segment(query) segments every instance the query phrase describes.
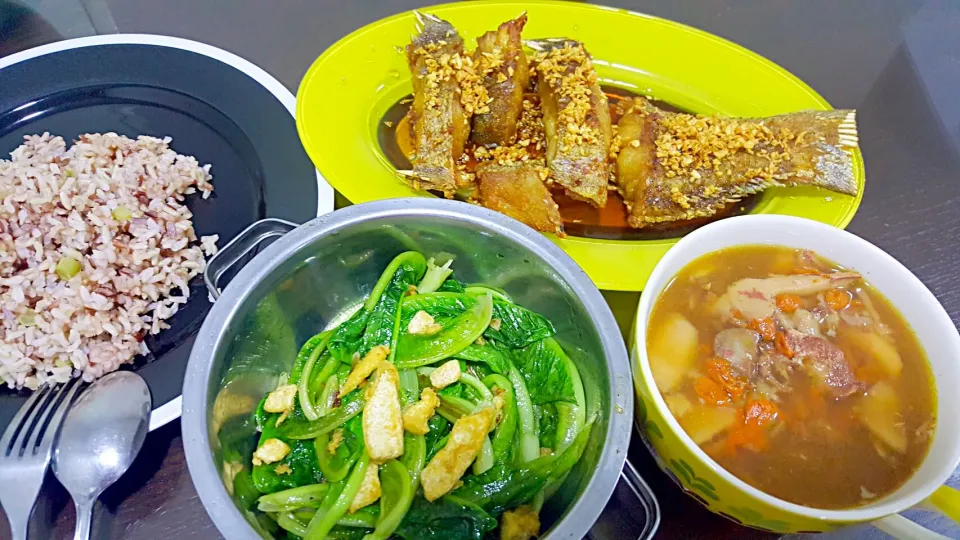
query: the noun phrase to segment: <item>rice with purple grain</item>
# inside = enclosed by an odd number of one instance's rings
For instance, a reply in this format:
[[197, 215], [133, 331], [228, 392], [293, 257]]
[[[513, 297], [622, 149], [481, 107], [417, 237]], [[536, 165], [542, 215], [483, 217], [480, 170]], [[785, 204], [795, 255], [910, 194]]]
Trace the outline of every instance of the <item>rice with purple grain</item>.
[[206, 257], [216, 252], [216, 235], [198, 239], [184, 197], [198, 192], [205, 199], [213, 192], [209, 165], [201, 166], [195, 158], [178, 154], [169, 147], [172, 140], [141, 136], [134, 140], [112, 133], [83, 135], [68, 149], [64, 139], [46, 134], [25, 137], [25, 143], [11, 153], [11, 160], [0, 160], [0, 379], [11, 388], [36, 388], [47, 381], [62, 382], [81, 375], [87, 382], [115, 370], [139, 354], [149, 353], [143, 338], [169, 327], [166, 323], [189, 299], [188, 281], [203, 271]]

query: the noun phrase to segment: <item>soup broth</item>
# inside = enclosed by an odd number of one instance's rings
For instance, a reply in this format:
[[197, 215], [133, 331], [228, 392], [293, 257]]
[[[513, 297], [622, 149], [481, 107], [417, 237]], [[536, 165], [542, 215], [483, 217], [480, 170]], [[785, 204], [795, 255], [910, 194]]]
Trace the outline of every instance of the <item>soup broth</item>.
[[735, 476], [774, 497], [813, 508], [842, 509], [865, 505], [896, 490], [917, 470], [929, 449], [936, 423], [935, 388], [926, 355], [907, 322], [888, 301], [858, 275], [808, 251], [769, 246], [744, 246], [713, 252], [688, 264], [658, 298], [648, 325], [648, 355], [654, 378], [670, 410], [690, 437], [710, 456]]

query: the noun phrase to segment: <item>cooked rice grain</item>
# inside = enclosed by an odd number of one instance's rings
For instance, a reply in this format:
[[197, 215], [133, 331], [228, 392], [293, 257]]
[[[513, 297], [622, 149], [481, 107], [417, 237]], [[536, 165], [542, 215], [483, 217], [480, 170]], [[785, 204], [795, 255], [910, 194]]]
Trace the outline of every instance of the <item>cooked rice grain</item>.
[[[163, 321], [174, 315], [189, 298], [188, 281], [203, 271], [206, 255], [216, 252], [216, 235], [197, 240], [184, 196], [198, 192], [206, 199], [213, 190], [209, 165], [201, 167], [194, 157], [179, 155], [168, 147], [171, 140], [142, 136], [135, 141], [113, 133], [83, 135], [68, 149], [63, 139], [46, 134], [25, 137], [25, 143], [11, 153], [11, 160], [0, 160], [0, 379], [11, 388], [35, 388], [48, 381], [63, 382], [79, 375], [89, 381], [113, 371], [147, 349], [142, 339], [169, 326]], [[80, 271], [71, 277], [68, 260], [58, 276], [57, 265], [67, 257], [79, 262]]]

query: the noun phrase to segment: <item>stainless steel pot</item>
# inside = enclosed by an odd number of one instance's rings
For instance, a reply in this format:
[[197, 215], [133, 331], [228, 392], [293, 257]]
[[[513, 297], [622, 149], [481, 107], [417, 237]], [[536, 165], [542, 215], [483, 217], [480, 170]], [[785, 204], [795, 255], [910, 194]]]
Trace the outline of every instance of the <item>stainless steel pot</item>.
[[263, 239], [282, 236], [244, 266], [216, 302], [196, 338], [183, 387], [183, 436], [189, 471], [204, 506], [223, 535], [232, 539], [268, 537], [253, 515], [241, 511], [231, 480], [239, 467], [247, 466], [256, 436], [251, 414], [262, 394], [274, 388], [278, 376], [290, 369], [299, 346], [310, 336], [337, 321], [366, 296], [388, 262], [401, 251], [416, 249], [428, 256], [439, 253], [453, 255], [456, 278], [469, 283], [483, 283], [502, 288], [521, 304], [549, 317], [558, 330], [557, 338], [580, 367], [590, 414], [596, 411], [599, 420], [583, 457], [559, 491], [544, 508], [541, 517], [546, 538], [582, 538], [597, 519], [617, 483], [626, 456], [633, 417], [633, 393], [628, 356], [614, 317], [594, 284], [572, 260], [545, 237], [506, 216], [466, 203], [423, 198], [389, 200], [353, 206], [318, 218], [299, 227], [277, 220], [261, 221], [232, 242], [211, 261], [206, 276], [212, 295], [219, 296], [218, 283], [231, 264], [243, 258]]

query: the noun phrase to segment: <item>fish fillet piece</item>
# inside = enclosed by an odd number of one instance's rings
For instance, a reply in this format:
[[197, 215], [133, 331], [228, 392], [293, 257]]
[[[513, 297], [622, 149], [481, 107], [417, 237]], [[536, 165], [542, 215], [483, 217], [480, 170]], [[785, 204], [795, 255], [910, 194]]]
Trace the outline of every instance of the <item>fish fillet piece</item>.
[[372, 461], [379, 463], [402, 456], [404, 447], [402, 413], [399, 398], [399, 375], [395, 366], [389, 362], [381, 362], [365, 390], [367, 402], [362, 414], [362, 428], [367, 451]]
[[472, 141], [478, 145], [505, 145], [514, 142], [517, 132], [517, 124], [522, 112], [523, 94], [529, 83], [529, 67], [527, 58], [522, 48], [521, 33], [528, 18], [524, 14], [516, 19], [502, 23], [496, 31], [490, 31], [477, 39], [476, 60], [485, 74], [483, 80], [489, 99], [489, 112], [477, 114], [473, 119]]
[[494, 164], [481, 166], [477, 171], [480, 203], [484, 206], [513, 218], [539, 231], [565, 236], [558, 206], [542, 179], [541, 172], [545, 172], [545, 168], [529, 163], [502, 166]]
[[476, 112], [488, 112], [486, 91], [482, 84], [473, 57], [465, 53], [463, 39], [451, 24], [433, 16], [418, 14], [422, 29], [407, 47], [406, 52], [414, 86], [412, 113], [415, 154], [411, 159], [413, 167], [411, 177], [415, 189], [438, 190], [450, 198], [459, 188], [470, 187], [472, 177], [460, 171], [458, 160], [462, 157], [470, 131], [470, 118]]
[[352, 514], [361, 509], [377, 501], [382, 496], [382, 487], [379, 478], [379, 465], [375, 463], [371, 463], [368, 467], [359, 489], [349, 507], [349, 513]]
[[480, 452], [483, 443], [495, 420], [496, 412], [493, 407], [486, 407], [473, 414], [462, 417], [455, 422], [445, 446], [437, 452], [423, 470], [420, 478], [425, 499], [432, 502], [455, 488], [457, 483]]
[[531, 47], [539, 51], [534, 60], [547, 146], [546, 160], [551, 180], [562, 186], [571, 197], [601, 207], [605, 206], [610, 175], [608, 154], [611, 138], [611, 120], [607, 98], [601, 89], [590, 57], [581, 43], [571, 40], [560, 39], [528, 42]]
[[857, 146], [857, 130], [854, 110], [806, 111], [765, 118], [706, 117], [660, 110], [642, 98], [635, 98], [633, 105], [618, 123], [616, 182], [628, 208], [628, 222], [632, 227], [641, 228], [658, 223], [709, 217], [727, 205], [771, 187], [814, 186], [849, 195], [856, 195], [858, 188], [854, 174], [853, 159], [848, 149]]

